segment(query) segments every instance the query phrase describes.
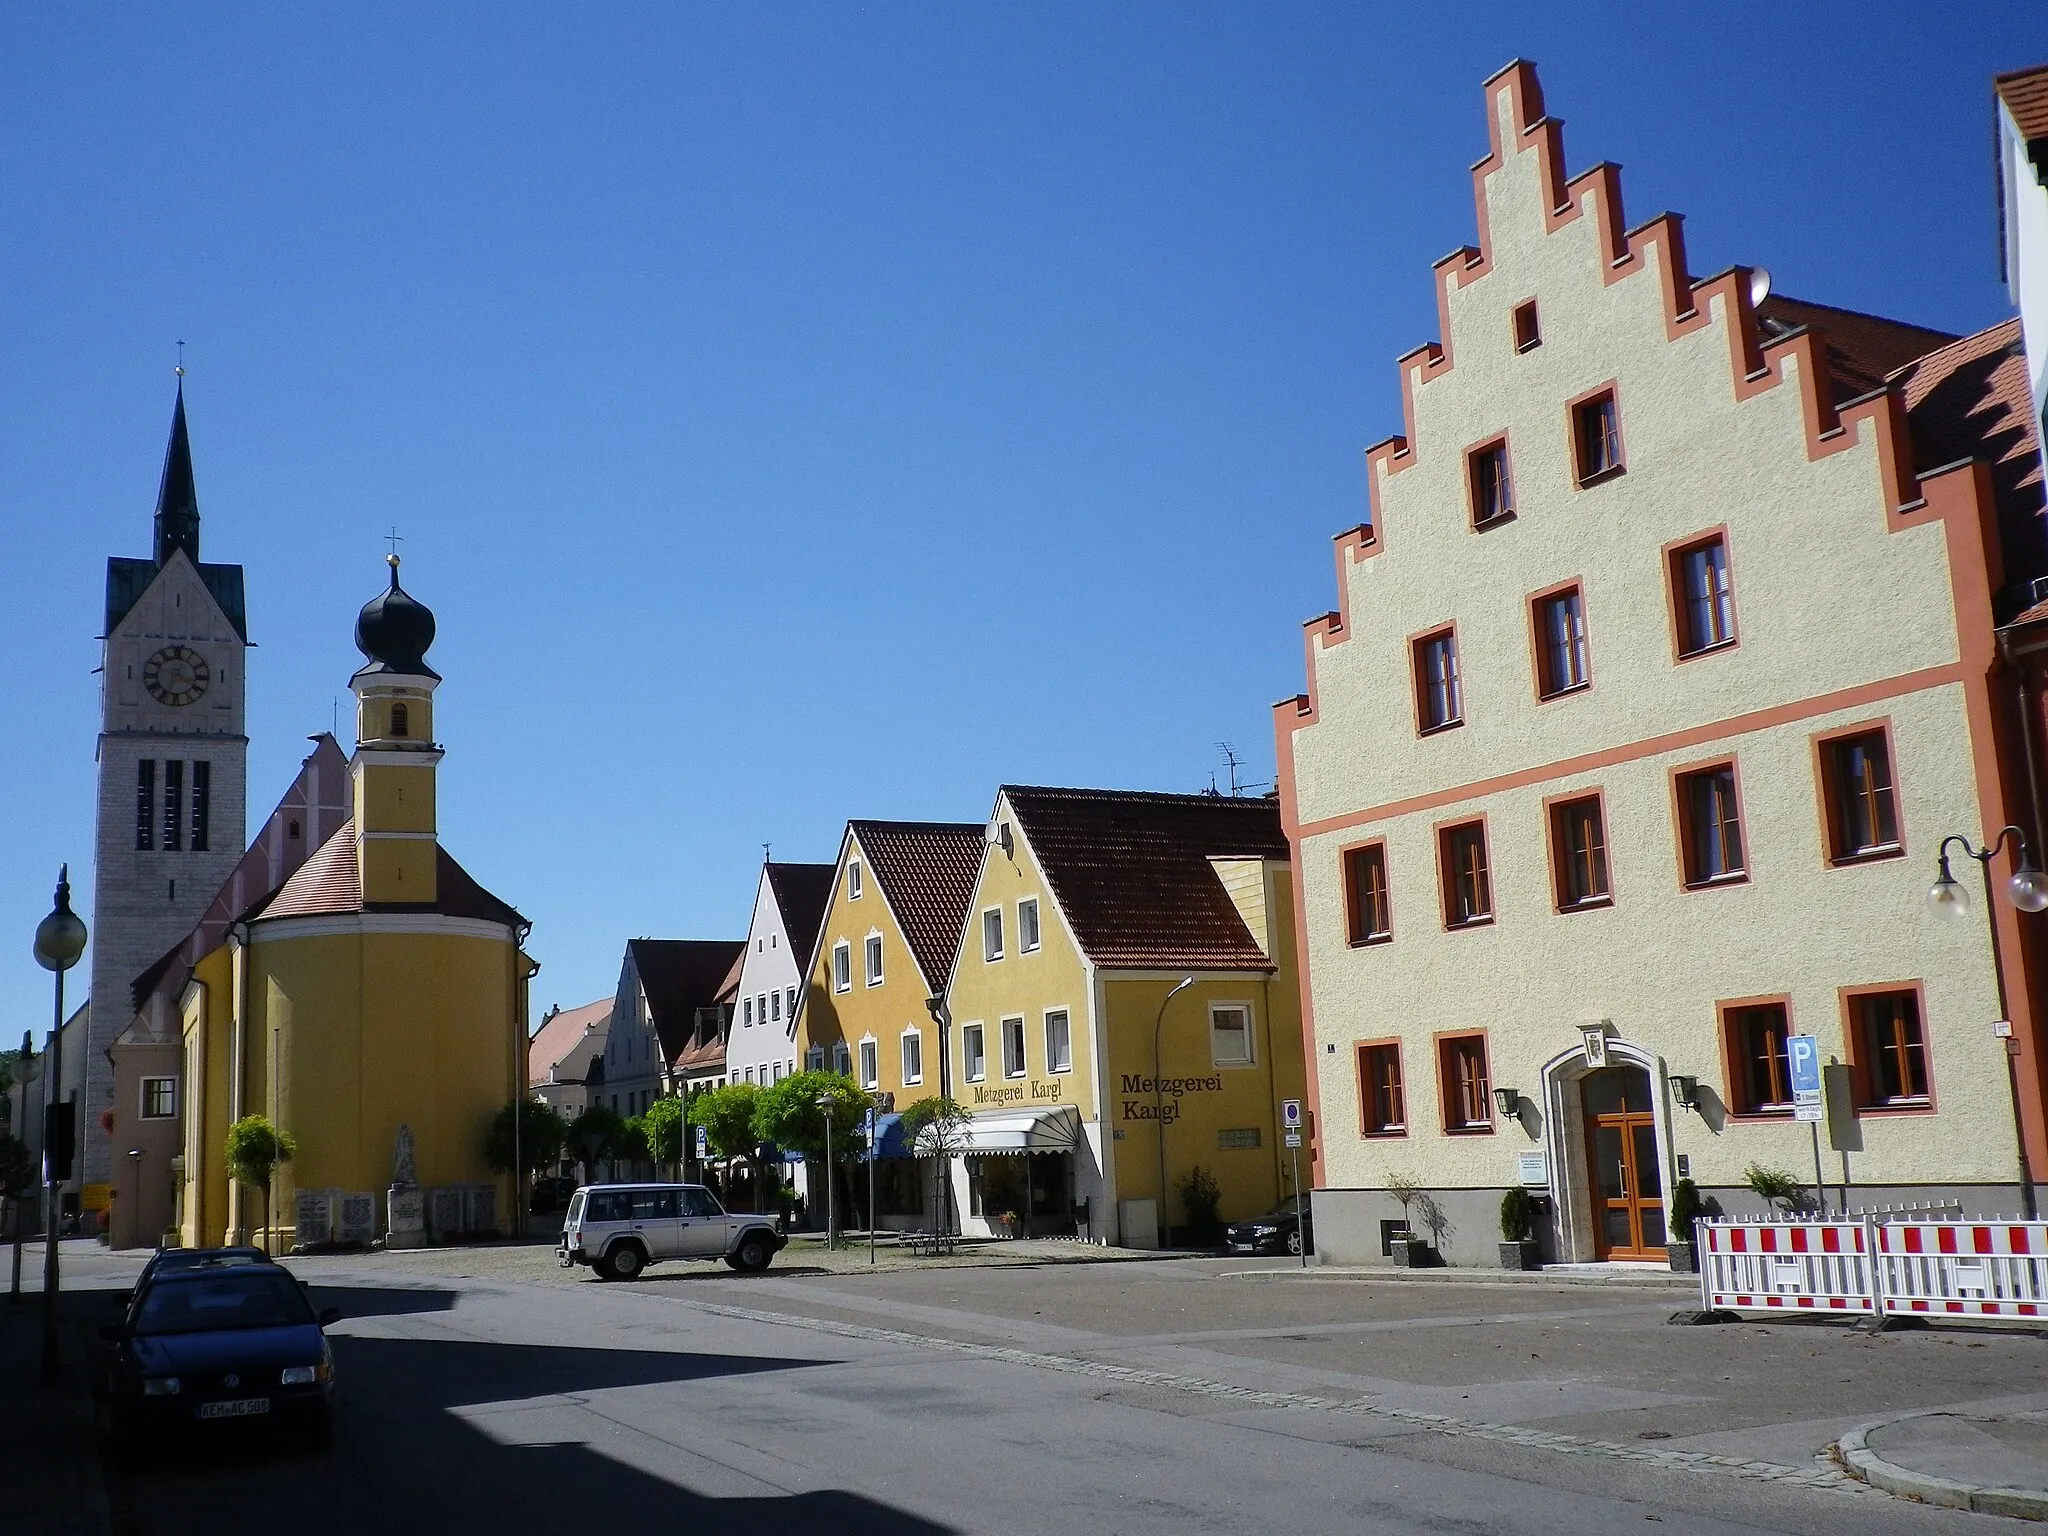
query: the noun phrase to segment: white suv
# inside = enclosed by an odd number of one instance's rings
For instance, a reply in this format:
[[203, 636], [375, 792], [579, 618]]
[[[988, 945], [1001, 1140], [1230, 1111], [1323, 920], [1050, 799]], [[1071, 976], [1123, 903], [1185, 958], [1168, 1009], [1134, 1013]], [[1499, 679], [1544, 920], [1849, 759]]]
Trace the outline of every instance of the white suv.
[[601, 1279], [635, 1279], [649, 1263], [670, 1259], [721, 1259], [741, 1274], [763, 1271], [787, 1241], [766, 1216], [729, 1215], [706, 1187], [686, 1184], [605, 1184], [578, 1188], [570, 1199], [557, 1251], [559, 1265], [588, 1264]]

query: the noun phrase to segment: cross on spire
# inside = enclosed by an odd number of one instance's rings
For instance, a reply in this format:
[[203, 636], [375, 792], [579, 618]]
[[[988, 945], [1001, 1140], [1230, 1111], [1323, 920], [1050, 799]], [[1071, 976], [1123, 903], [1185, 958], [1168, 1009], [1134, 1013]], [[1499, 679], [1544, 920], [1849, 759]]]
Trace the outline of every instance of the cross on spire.
[[405, 539], [397, 534], [394, 524], [385, 538], [390, 546], [390, 554], [395, 557], [397, 553], [396, 545]]

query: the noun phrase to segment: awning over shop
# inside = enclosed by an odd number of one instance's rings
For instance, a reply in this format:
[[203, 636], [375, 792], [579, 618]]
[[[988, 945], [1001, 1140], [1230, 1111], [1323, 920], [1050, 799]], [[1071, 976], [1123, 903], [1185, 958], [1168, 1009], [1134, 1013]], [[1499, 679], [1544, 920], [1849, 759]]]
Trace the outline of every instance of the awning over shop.
[[911, 1159], [918, 1155], [911, 1146], [901, 1124], [902, 1115], [894, 1113], [880, 1115], [877, 1120], [875, 1157], [879, 1159]]
[[961, 1154], [973, 1156], [1074, 1152], [1082, 1142], [1077, 1109], [1070, 1105], [1057, 1105], [1045, 1109], [996, 1111], [973, 1115], [966, 1125]]

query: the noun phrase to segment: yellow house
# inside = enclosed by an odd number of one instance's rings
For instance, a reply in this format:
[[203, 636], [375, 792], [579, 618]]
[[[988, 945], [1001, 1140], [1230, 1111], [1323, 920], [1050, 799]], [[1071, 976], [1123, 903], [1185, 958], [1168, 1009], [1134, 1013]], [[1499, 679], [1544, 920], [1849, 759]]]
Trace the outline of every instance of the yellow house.
[[1268, 1211], [1295, 1187], [1281, 1131], [1283, 1101], [1305, 1097], [1288, 846], [1274, 800], [1008, 786], [998, 794], [946, 994], [951, 1092], [973, 1115], [955, 1183], [964, 1232], [1063, 1233], [1143, 1247], [1158, 1243], [1162, 1189], [1169, 1228], [1188, 1219], [1179, 1187], [1197, 1165], [1217, 1181], [1224, 1221]]
[[521, 950], [528, 922], [472, 879], [437, 842], [433, 703], [440, 679], [424, 660], [434, 635], [433, 615], [400, 589], [394, 556], [389, 589], [362, 609], [355, 637], [368, 662], [354, 675], [358, 746], [350, 763], [352, 815], [278, 890], [197, 961], [180, 1001], [186, 1104], [179, 1229], [188, 1246], [249, 1239], [263, 1205], [227, 1175], [223, 1152], [229, 1125], [246, 1115], [265, 1114], [297, 1141], [297, 1156], [279, 1169], [263, 1240], [272, 1247], [388, 1236], [394, 1244], [496, 1230], [510, 1205], [510, 1183], [487, 1168], [484, 1142], [491, 1118], [520, 1092], [531, 962]]
[[[983, 850], [982, 824], [854, 820], [846, 828], [833, 878], [833, 887], [813, 948], [796, 1022], [795, 1049], [803, 1069], [843, 1072], [899, 1108], [941, 1091], [941, 1053], [929, 1003], [943, 996]], [[878, 1219], [887, 1226], [925, 1226], [926, 1189], [908, 1160], [885, 1158], [877, 1169]], [[809, 1192], [822, 1210], [821, 1188]]]

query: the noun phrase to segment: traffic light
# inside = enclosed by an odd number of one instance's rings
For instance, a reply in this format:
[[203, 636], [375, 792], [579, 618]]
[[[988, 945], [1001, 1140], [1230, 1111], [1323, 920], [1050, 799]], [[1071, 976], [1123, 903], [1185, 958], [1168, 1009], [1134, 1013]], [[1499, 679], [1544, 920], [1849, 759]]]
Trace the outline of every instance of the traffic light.
[[77, 1133], [75, 1102], [70, 1099], [46, 1105], [44, 1127], [45, 1168], [49, 1182], [64, 1182], [72, 1176]]

